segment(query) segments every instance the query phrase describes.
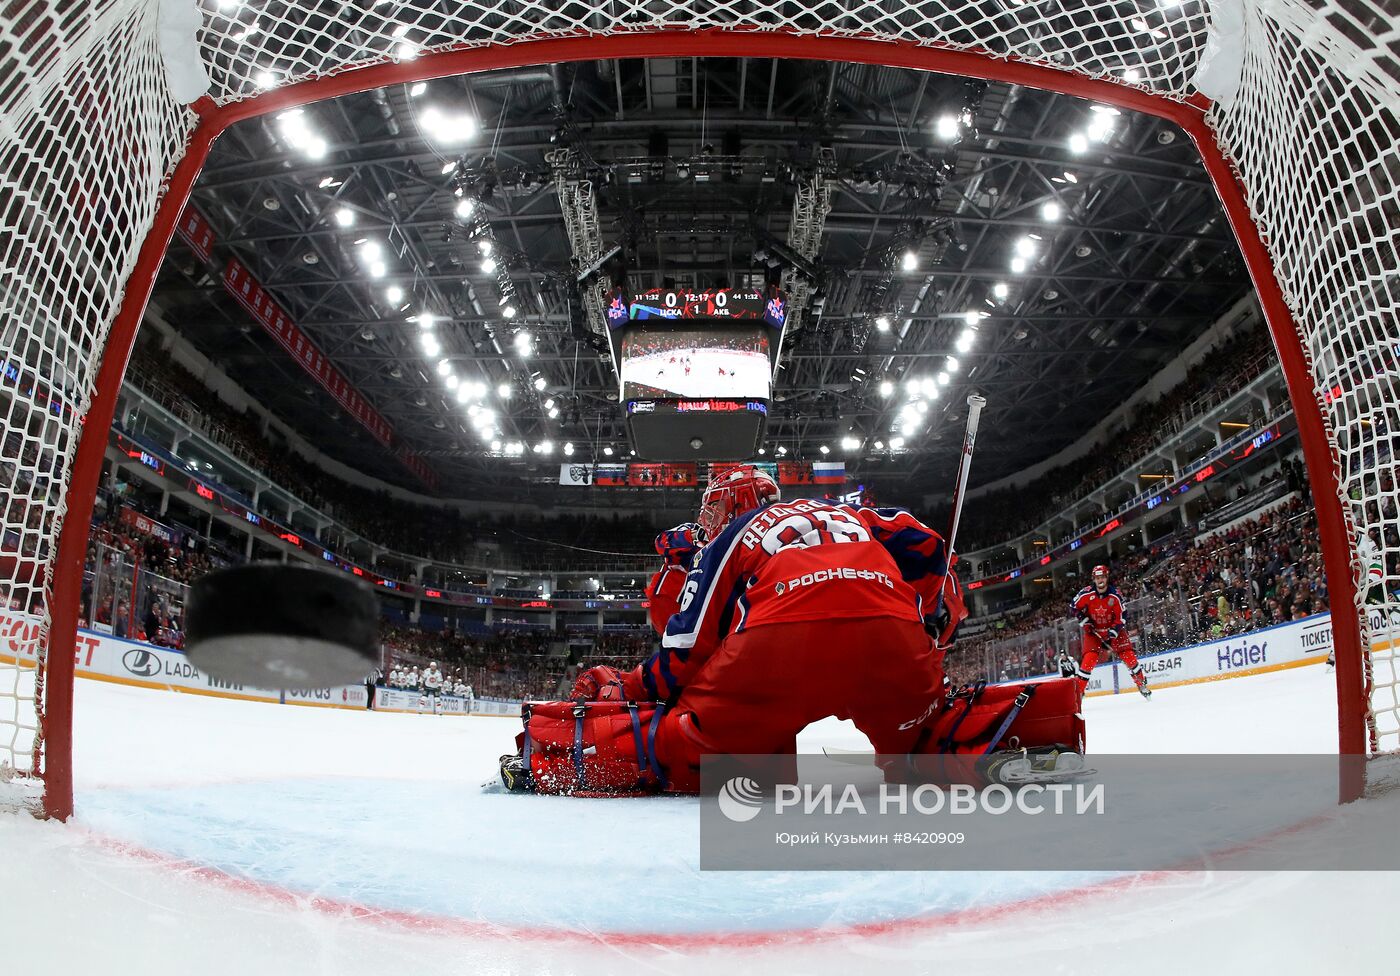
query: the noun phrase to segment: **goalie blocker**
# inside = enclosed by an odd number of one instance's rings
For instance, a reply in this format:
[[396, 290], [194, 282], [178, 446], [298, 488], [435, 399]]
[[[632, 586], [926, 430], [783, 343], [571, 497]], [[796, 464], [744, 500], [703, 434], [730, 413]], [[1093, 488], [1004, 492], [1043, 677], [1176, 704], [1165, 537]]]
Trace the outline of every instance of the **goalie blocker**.
[[[953, 691], [923, 723], [912, 754], [907, 760], [879, 757], [888, 781], [924, 780], [970, 782], [1016, 782], [1073, 775], [1083, 768], [1078, 761], [1056, 764], [1057, 756], [1084, 751], [1084, 726], [1074, 679], [1055, 679], [1033, 683], [991, 686], [981, 683]], [[658, 792], [693, 793], [699, 790], [698, 769], [667, 770], [656, 761], [656, 736], [666, 705], [650, 702], [593, 701], [526, 702], [522, 707], [523, 731], [516, 737], [518, 752], [501, 758], [502, 780], [509, 790], [578, 796], [632, 796]]]

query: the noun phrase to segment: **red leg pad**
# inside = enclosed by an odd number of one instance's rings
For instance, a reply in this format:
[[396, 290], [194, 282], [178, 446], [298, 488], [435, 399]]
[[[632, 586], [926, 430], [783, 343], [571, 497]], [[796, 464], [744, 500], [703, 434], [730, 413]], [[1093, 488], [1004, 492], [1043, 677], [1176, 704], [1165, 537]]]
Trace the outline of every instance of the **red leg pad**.
[[[1085, 740], [1085, 726], [1079, 707], [1078, 680], [1073, 678], [1058, 678], [1035, 683], [1035, 691], [1006, 730], [993, 742], [1014, 705], [1017, 697], [1027, 685], [989, 685], [968, 710], [964, 700], [956, 699], [935, 718], [930, 735], [920, 751], [926, 753], [951, 752], [961, 754], [979, 754], [998, 749], [1060, 745], [1082, 753]], [[952, 734], [951, 748], [946, 744]]]
[[591, 796], [637, 795], [655, 791], [660, 782], [652, 771], [646, 749], [647, 732], [656, 707], [653, 703], [591, 702], [564, 702], [531, 702], [523, 706], [526, 728], [517, 738], [517, 746], [528, 751], [528, 763], [532, 788], [539, 793]]

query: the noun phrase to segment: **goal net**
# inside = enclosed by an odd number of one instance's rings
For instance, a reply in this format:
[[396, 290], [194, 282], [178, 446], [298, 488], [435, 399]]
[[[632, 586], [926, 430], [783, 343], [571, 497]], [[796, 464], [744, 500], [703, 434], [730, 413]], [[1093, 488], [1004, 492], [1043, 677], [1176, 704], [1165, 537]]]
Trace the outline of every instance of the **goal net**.
[[[8, 0], [0, 20], [0, 608], [0, 792], [24, 780], [45, 788], [48, 812], [66, 816], [71, 800], [68, 769], [74, 628], [83, 603], [82, 566], [100, 462], [121, 372], [163, 249], [211, 139], [233, 120], [341, 93], [446, 74], [561, 60], [694, 56], [802, 57], [892, 64], [1046, 87], [1175, 118], [1194, 136], [1230, 215], [1263, 301], [1300, 418], [1326, 552], [1341, 670], [1342, 751], [1373, 754], [1400, 749], [1400, 692], [1392, 633], [1400, 542], [1391, 427], [1400, 428], [1395, 387], [1400, 353], [1400, 191], [1400, 19], [1379, 0], [605, 0], [101, 0]], [[1370, 538], [1383, 555], [1385, 583], [1363, 593], [1362, 538]]]

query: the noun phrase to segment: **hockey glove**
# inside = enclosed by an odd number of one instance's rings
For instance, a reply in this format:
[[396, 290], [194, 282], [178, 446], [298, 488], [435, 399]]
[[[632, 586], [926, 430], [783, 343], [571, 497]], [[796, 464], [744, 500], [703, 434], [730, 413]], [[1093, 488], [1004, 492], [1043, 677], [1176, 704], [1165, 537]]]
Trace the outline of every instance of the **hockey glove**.
[[577, 678], [571, 696], [571, 700], [596, 701], [619, 701], [624, 699], [622, 675], [616, 668], [604, 665], [593, 667], [581, 672]]
[[683, 523], [659, 534], [655, 540], [655, 549], [668, 565], [688, 566], [695, 554], [701, 547], [699, 540], [701, 536], [700, 527], [694, 523]]

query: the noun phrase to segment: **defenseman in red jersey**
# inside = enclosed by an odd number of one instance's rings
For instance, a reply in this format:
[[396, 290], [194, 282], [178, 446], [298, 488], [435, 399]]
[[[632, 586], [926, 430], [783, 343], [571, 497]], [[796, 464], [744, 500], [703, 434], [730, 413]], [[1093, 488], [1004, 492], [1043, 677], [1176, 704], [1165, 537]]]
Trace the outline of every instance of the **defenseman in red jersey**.
[[1079, 679], [1081, 695], [1088, 683], [1101, 653], [1110, 650], [1127, 666], [1139, 692], [1148, 699], [1151, 695], [1143, 665], [1137, 658], [1126, 632], [1121, 596], [1110, 581], [1107, 565], [1096, 565], [1092, 571], [1092, 583], [1079, 591], [1072, 602], [1072, 611], [1078, 618], [1083, 633], [1081, 661], [1072, 674]]

